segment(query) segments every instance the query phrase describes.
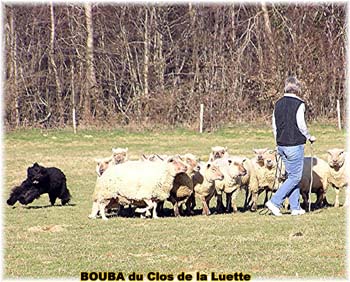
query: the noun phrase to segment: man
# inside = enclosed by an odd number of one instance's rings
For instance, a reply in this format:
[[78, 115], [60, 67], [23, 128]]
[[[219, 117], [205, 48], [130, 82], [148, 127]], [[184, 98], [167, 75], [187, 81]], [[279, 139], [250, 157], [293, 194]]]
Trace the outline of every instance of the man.
[[276, 140], [278, 153], [284, 162], [288, 178], [281, 186], [269, 201], [266, 203], [266, 207], [276, 216], [281, 216], [280, 207], [287, 196], [289, 198], [291, 214], [296, 216], [304, 214], [305, 210], [301, 209], [299, 200], [300, 196], [300, 192], [299, 183], [302, 177], [304, 156], [304, 145], [308, 139], [312, 144], [317, 139], [310, 135], [307, 128], [304, 117], [305, 109], [305, 103], [298, 96], [301, 92], [301, 87], [299, 82], [296, 77], [291, 76], [285, 80], [284, 96], [276, 102], [272, 120], [275, 139]]

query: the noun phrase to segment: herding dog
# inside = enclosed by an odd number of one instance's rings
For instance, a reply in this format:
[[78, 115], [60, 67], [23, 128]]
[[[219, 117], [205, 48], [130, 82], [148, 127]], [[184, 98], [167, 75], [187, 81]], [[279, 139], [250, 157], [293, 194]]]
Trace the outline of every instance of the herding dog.
[[55, 167], [50, 167], [46, 168], [42, 166], [41, 167], [38, 163], [34, 163], [33, 166], [27, 169], [27, 179], [23, 181], [21, 185], [13, 188], [10, 195], [9, 199], [7, 200], [7, 204], [13, 206], [18, 200], [21, 204], [26, 205], [32, 202], [37, 199], [43, 194], [48, 193], [51, 205], [54, 205], [57, 198], [61, 199], [62, 206], [66, 204], [70, 201], [71, 196], [69, 191], [66, 185], [66, 178], [63, 172], [59, 169]]

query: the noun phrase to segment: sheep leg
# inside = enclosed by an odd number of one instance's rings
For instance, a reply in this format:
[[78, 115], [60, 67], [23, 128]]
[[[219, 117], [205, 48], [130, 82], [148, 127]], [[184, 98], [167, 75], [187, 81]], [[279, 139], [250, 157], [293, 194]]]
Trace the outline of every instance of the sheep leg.
[[334, 207], [338, 208], [339, 206], [339, 189], [337, 188], [335, 188], [335, 191], [336, 195], [335, 200]]
[[186, 206], [186, 215], [191, 215], [191, 214], [193, 215], [194, 213], [192, 207], [191, 209], [193, 198], [194, 200], [194, 194], [195, 193], [191, 194], [189, 198], [187, 200], [185, 204]]
[[97, 216], [99, 209], [99, 205], [97, 201], [94, 201], [92, 206], [92, 210], [89, 216], [88, 217], [88, 218], [93, 219], [95, 219]]
[[[265, 205], [268, 200], [268, 194], [269, 192], [266, 188], [265, 193], [264, 205], [265, 207]], [[271, 193], [272, 193], [272, 192], [271, 191]]]
[[105, 209], [108, 204], [110, 200], [109, 198], [108, 200], [104, 200], [99, 203], [99, 209], [101, 216], [103, 220], [108, 220], [108, 218], [107, 218], [105, 213]]
[[178, 202], [175, 202], [174, 207], [174, 213], [175, 217], [181, 216], [180, 215]]
[[232, 199], [233, 192], [229, 193], [226, 193], [226, 213], [237, 212], [237, 208], [236, 204]]
[[253, 212], [254, 212], [258, 209], [257, 208], [258, 192], [254, 192], [256, 191], [252, 192], [251, 206], [250, 210]]
[[248, 208], [249, 203], [251, 198], [251, 195], [250, 195], [248, 187], [243, 188], [245, 189], [245, 199], [244, 206], [244, 210], [245, 212]]
[[202, 215], [204, 215], [208, 216], [210, 213], [210, 211], [208, 205], [204, 196], [201, 196], [200, 198], [202, 202], [203, 208]]
[[301, 190], [301, 194], [303, 199], [303, 208], [307, 211], [309, 211], [309, 205], [308, 192], [302, 191]]
[[322, 203], [324, 198], [324, 193], [323, 189], [319, 189], [316, 193], [317, 193], [317, 199], [315, 203], [315, 208], [320, 208], [322, 207]]
[[153, 202], [152, 200], [153, 204], [153, 213], [152, 217], [157, 219], [158, 218], [159, 218], [157, 214], [157, 202]]
[[225, 207], [223, 205], [222, 197], [222, 193], [219, 194], [218, 192], [216, 196], [217, 200], [217, 205], [216, 209], [217, 213], [219, 213], [220, 214], [225, 212]]

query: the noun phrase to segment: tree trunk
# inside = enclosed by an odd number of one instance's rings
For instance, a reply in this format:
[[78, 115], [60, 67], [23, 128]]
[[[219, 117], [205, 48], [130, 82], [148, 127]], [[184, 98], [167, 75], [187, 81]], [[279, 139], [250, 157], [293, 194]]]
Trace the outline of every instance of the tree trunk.
[[12, 7], [10, 8], [9, 9], [10, 25], [11, 43], [10, 41], [11, 46], [10, 49], [12, 70], [10, 71], [10, 75], [14, 76], [13, 77], [13, 88], [11, 87], [12, 90], [14, 94], [15, 112], [16, 127], [19, 127], [21, 124], [20, 98], [19, 96], [18, 85], [18, 77], [17, 56], [17, 38], [15, 30], [15, 21], [14, 8]]
[[85, 121], [90, 121], [94, 117], [92, 112], [96, 110], [96, 106], [94, 102], [96, 102], [97, 98], [97, 85], [95, 72], [94, 67], [94, 51], [93, 36], [92, 13], [92, 7], [90, 3], [83, 4], [85, 8], [86, 26], [87, 30], [86, 49], [86, 63], [87, 67], [86, 80], [86, 86], [84, 108], [84, 117]]
[[57, 66], [54, 58], [55, 52], [54, 48], [55, 36], [55, 28], [54, 9], [53, 4], [51, 1], [50, 10], [51, 24], [50, 45], [50, 49], [49, 54], [50, 58], [51, 66], [53, 70], [55, 79], [57, 94], [56, 92], [57, 102], [57, 113], [59, 120], [60, 125], [63, 125], [64, 121], [63, 117], [64, 113], [64, 106], [62, 100], [62, 88], [57, 69]]

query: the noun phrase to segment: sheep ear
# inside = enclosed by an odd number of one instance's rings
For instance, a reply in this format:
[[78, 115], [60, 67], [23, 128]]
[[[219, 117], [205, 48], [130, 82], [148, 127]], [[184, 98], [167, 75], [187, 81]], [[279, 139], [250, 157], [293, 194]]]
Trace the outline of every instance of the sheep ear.
[[141, 160], [147, 160], [147, 157], [143, 154], [142, 153]]
[[330, 150], [328, 150], [327, 153], [331, 155], [332, 155], [332, 151]]
[[128, 148], [126, 146], [125, 151], [128, 152]]
[[95, 158], [94, 161], [98, 164], [100, 164], [101, 160], [102, 159], [99, 159]]
[[112, 148], [112, 153], [114, 153], [116, 149], [114, 148]]
[[157, 158], [158, 158], [162, 161], [164, 161], [164, 159], [157, 154], [156, 153]]
[[224, 149], [226, 153], [228, 150], [227, 146], [226, 145]]

